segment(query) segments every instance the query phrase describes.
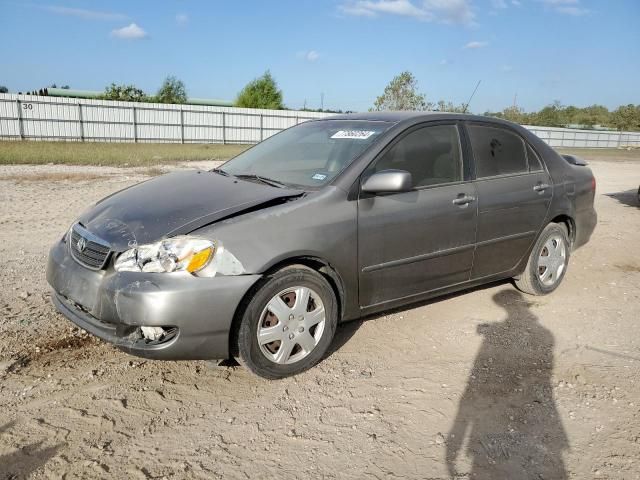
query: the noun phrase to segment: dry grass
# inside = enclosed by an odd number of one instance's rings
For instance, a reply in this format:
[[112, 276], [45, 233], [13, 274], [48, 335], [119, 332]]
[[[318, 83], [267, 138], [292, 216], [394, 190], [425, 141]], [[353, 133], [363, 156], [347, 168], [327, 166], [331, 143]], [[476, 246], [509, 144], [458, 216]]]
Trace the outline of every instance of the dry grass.
[[23, 174], [18, 174], [0, 175], [0, 181], [11, 181], [16, 183], [35, 182], [54, 182], [69, 181], [73, 182], [94, 180], [105, 177], [105, 175], [95, 173], [65, 172], [41, 172], [43, 173]]
[[601, 161], [640, 161], [640, 149], [629, 149], [605, 148], [601, 149], [589, 148], [556, 148], [557, 151], [561, 153], [571, 154], [586, 159], [584, 160]]
[[245, 150], [248, 145], [192, 144], [153, 144], [149, 143], [139, 144], [125, 143], [65, 142], [25, 141], [0, 141], [0, 165], [19, 164], [45, 164], [88, 165], [127, 167], [149, 167], [162, 164], [174, 164], [180, 162], [211, 160], [226, 160]]
[[162, 168], [156, 166], [152, 166], [144, 169], [138, 170], [137, 169], [137, 173], [148, 176], [158, 176], [162, 175], [168, 171], [162, 169]]

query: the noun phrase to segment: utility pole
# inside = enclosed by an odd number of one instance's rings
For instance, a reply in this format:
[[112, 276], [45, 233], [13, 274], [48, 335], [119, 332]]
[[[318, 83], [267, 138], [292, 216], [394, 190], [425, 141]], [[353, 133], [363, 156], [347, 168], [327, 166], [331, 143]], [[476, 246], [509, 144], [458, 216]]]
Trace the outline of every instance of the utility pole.
[[321, 110], [324, 110], [324, 92], [321, 92]]

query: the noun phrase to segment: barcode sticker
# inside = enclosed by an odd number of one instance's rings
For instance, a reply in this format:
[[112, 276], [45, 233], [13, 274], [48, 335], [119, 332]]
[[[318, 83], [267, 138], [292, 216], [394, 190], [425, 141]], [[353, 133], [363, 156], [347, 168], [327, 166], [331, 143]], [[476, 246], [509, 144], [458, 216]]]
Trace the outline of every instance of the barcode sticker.
[[334, 134], [330, 137], [333, 139], [367, 139], [375, 133], [374, 131], [352, 130], [348, 130], [344, 131], [339, 131]]

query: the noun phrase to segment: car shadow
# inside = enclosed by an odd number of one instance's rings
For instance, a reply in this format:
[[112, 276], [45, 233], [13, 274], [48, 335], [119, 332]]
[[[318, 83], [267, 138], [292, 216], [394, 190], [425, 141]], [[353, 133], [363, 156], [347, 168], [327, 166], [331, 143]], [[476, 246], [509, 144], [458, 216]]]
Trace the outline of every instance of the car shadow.
[[[543, 478], [568, 479], [562, 455], [569, 447], [569, 442], [557, 410], [551, 383], [554, 359], [553, 354], [554, 338], [551, 332], [540, 324], [537, 317], [529, 310], [531, 305], [517, 290], [505, 290], [494, 295], [493, 301], [506, 311], [506, 319], [478, 326], [478, 334], [484, 338], [470, 373], [466, 388], [459, 402], [457, 414], [446, 440], [446, 465], [452, 478], [468, 477], [475, 479], [536, 479]], [[464, 453], [471, 462], [470, 472], [462, 474], [455, 467], [462, 454], [465, 444]]]
[[626, 191], [604, 194], [607, 196], [616, 200], [624, 205], [634, 207], [640, 207], [639, 193], [638, 189], [632, 189]]
[[426, 300], [419, 301], [366, 316], [356, 320], [352, 320], [341, 323], [338, 326], [334, 338], [323, 359], [323, 360], [329, 357], [342, 348], [355, 334], [362, 324], [366, 322], [373, 321], [388, 315], [412, 310], [424, 306], [449, 300], [449, 299], [468, 294], [475, 291], [480, 291], [492, 288], [499, 285], [510, 284], [512, 280], [500, 280], [440, 296]]
[[[0, 455], [0, 472], [4, 475], [0, 478], [17, 479], [30, 478], [31, 474], [47, 463], [50, 459], [54, 457], [63, 445], [59, 444], [51, 447], [42, 448], [42, 441], [20, 447], [15, 451], [8, 454]], [[13, 421], [0, 426], [0, 434], [12, 428], [15, 423]]]

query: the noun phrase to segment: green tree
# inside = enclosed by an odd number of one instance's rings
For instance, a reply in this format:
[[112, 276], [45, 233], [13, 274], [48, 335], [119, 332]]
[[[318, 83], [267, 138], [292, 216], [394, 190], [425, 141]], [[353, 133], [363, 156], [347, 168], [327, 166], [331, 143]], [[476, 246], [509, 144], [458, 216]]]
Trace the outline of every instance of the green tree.
[[563, 124], [562, 111], [563, 113], [563, 107], [560, 102], [556, 100], [553, 104], [546, 106], [534, 115], [532, 117], [534, 124], [540, 126], [561, 127]]
[[5, 86], [4, 85], [0, 85], [0, 93], [9, 93], [9, 89]]
[[106, 100], [128, 101], [139, 102], [147, 101], [148, 98], [144, 91], [132, 85], [118, 85], [114, 83], [106, 87], [102, 98]]
[[617, 129], [621, 131], [640, 131], [640, 105], [629, 104], [625, 106], [621, 106], [611, 113], [611, 124]]
[[596, 125], [605, 125], [609, 123], [610, 117], [610, 112], [605, 106], [599, 105], [593, 105], [580, 109], [578, 109], [572, 121], [566, 123], [574, 123], [587, 126], [591, 128]]
[[464, 113], [466, 110], [465, 105], [456, 105], [452, 102], [447, 102], [443, 100], [439, 100], [435, 106], [435, 111], [443, 112], [458, 113]]
[[251, 81], [241, 90], [236, 99], [236, 106], [246, 108], [281, 109], [283, 109], [283, 96], [282, 91], [278, 89], [277, 83], [269, 71], [266, 71], [262, 76]]
[[390, 83], [386, 86], [383, 94], [376, 99], [374, 103], [373, 111], [382, 111], [389, 110], [393, 111], [408, 110], [432, 110], [434, 105], [427, 102], [425, 95], [418, 92], [417, 81], [413, 74], [409, 71], [405, 71], [392, 79]]
[[515, 105], [505, 108], [502, 113], [502, 118], [510, 121], [515, 123], [522, 124], [527, 123], [527, 116], [523, 109]]
[[157, 93], [155, 100], [160, 103], [182, 104], [186, 102], [187, 100], [186, 88], [183, 82], [174, 76], [167, 76]]

